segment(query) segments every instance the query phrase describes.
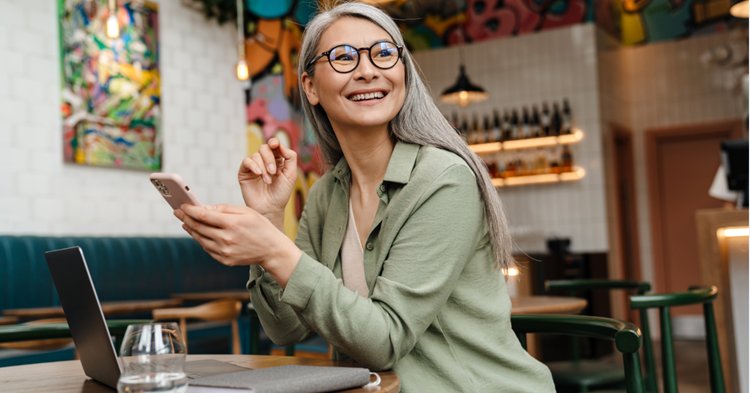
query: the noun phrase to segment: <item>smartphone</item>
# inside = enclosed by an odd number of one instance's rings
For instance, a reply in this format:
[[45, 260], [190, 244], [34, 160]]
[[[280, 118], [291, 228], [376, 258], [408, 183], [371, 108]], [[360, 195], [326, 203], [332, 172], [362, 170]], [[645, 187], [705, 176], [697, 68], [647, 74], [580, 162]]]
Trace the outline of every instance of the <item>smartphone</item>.
[[189, 186], [184, 182], [180, 175], [173, 173], [152, 173], [149, 177], [150, 181], [166, 201], [173, 209], [177, 209], [183, 204], [191, 204], [199, 207], [201, 204], [191, 191]]

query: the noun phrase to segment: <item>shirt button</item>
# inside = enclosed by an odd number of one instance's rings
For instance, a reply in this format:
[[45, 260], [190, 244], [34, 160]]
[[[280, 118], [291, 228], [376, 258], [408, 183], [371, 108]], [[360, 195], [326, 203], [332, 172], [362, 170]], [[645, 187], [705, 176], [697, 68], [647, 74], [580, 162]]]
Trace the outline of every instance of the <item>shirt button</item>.
[[385, 184], [384, 186], [382, 183], [379, 187], [379, 188], [381, 192], [385, 192], [386, 190]]
[[369, 251], [372, 251], [374, 249], [374, 245], [370, 242], [369, 241], [366, 245], [366, 249]]

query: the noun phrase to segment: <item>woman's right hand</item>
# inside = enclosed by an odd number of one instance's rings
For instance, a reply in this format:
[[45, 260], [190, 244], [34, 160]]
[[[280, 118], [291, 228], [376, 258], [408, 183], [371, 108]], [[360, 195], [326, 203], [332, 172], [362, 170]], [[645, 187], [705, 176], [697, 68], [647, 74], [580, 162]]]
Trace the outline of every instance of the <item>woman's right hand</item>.
[[238, 179], [245, 204], [249, 207], [266, 216], [282, 215], [285, 207], [293, 191], [297, 175], [297, 153], [283, 146], [277, 138], [270, 138], [266, 144], [261, 145], [259, 151], [243, 160], [238, 172]]

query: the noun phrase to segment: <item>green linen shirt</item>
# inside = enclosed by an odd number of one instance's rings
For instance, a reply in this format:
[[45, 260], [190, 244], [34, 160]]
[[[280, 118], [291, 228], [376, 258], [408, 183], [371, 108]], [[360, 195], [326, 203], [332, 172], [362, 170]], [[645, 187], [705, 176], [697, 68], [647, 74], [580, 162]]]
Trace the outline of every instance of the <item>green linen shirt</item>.
[[248, 285], [257, 312], [266, 333], [275, 343], [283, 345], [298, 342], [314, 330], [340, 352], [372, 370], [393, 369], [400, 378], [402, 392], [555, 392], [548, 368], [528, 354], [520, 345], [510, 326], [511, 303], [501, 273], [494, 262], [481, 197], [473, 172], [460, 157], [444, 150], [398, 142], [395, 147], [378, 193], [380, 202], [371, 230], [364, 245], [364, 266], [370, 298], [364, 298], [344, 286], [341, 277], [340, 250], [346, 229], [351, 173], [343, 158], [315, 184], [310, 192], [301, 220], [296, 244], [304, 252], [284, 290], [258, 267], [252, 268]]

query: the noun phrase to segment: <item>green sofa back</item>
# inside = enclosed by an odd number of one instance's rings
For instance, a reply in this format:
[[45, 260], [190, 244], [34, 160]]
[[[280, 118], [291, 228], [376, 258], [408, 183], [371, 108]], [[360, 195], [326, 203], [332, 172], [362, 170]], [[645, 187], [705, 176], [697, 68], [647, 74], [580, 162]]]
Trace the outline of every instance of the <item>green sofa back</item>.
[[82, 247], [100, 301], [105, 301], [169, 298], [172, 293], [243, 289], [248, 278], [248, 269], [243, 267], [229, 267], [222, 265], [209, 256], [193, 239], [185, 237], [103, 237], [81, 236], [0, 236], [0, 309], [57, 306], [59, 301], [44, 258], [44, 251], [75, 246]]

